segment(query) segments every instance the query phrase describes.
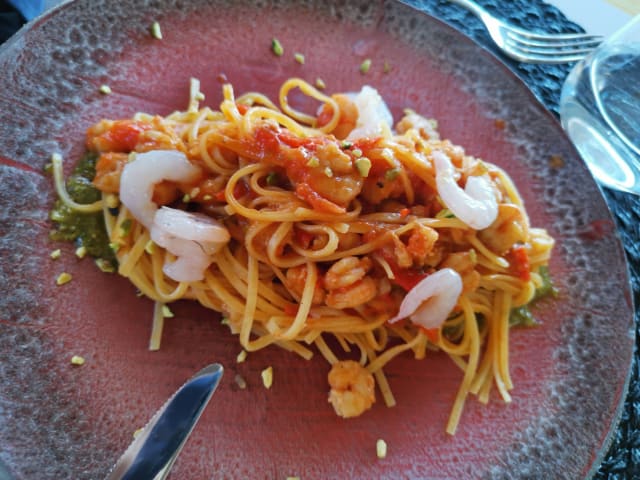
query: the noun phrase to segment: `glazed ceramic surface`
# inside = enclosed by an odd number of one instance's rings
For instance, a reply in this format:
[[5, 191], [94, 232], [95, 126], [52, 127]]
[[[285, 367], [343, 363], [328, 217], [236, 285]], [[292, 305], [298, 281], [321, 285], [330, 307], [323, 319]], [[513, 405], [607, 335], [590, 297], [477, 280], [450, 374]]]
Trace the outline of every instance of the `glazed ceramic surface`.
[[[227, 369], [223, 382], [174, 467], [173, 478], [397, 478], [585, 478], [598, 463], [624, 397], [632, 351], [632, 311], [626, 267], [612, 219], [598, 189], [557, 122], [503, 65], [461, 34], [441, 22], [397, 2], [79, 1], [59, 7], [23, 30], [0, 49], [0, 379], [0, 460], [16, 478], [102, 478], [130, 442], [133, 434], [181, 383], [205, 365], [217, 360]], [[340, 420], [327, 402], [327, 363], [317, 354], [310, 362], [274, 347], [250, 354], [246, 363], [235, 363], [240, 346], [216, 313], [185, 301], [172, 305], [175, 317], [166, 321], [160, 352], [148, 351], [152, 302], [139, 296], [126, 279], [100, 272], [89, 259], [75, 259], [73, 245], [50, 242], [48, 212], [55, 197], [51, 178], [42, 171], [54, 151], [64, 155], [67, 174], [83, 153], [85, 129], [102, 118], [126, 118], [138, 111], [164, 115], [187, 106], [190, 77], [200, 78], [207, 105], [216, 109], [221, 99], [221, 78], [229, 79], [237, 94], [254, 89], [275, 98], [281, 82], [293, 76], [326, 82], [326, 92], [356, 91], [365, 83], [379, 89], [397, 119], [406, 106], [438, 120], [441, 135], [466, 148], [468, 153], [504, 167], [519, 187], [534, 226], [547, 228], [557, 241], [550, 269], [560, 296], [539, 301], [533, 311], [541, 326], [511, 331], [510, 342], [513, 403], [505, 405], [494, 392], [487, 406], [469, 397], [456, 436], [443, 432], [462, 374], [444, 354], [430, 354], [420, 362], [404, 354], [385, 368], [398, 405], [387, 409], [380, 400], [371, 411], [356, 419]], [[269, 365], [275, 370], [272, 389], [264, 389], [259, 373]], [[57, 288], [54, 280], [63, 270], [73, 274], [73, 282]], [[385, 439], [389, 454], [382, 460], [376, 457], [376, 439]], [[154, 39], [148, 31], [153, 21], [159, 21], [164, 39]], [[284, 46], [284, 56], [276, 57], [270, 49], [273, 36]], [[87, 358], [82, 368], [69, 364], [72, 354]], [[369, 57], [371, 69], [363, 75], [358, 66]], [[62, 258], [53, 262], [48, 253], [62, 248]], [[241, 390], [233, 379], [239, 373], [248, 386]], [[103, 83], [112, 87], [110, 96], [98, 92]], [[293, 60], [296, 51], [305, 55], [304, 65]]]

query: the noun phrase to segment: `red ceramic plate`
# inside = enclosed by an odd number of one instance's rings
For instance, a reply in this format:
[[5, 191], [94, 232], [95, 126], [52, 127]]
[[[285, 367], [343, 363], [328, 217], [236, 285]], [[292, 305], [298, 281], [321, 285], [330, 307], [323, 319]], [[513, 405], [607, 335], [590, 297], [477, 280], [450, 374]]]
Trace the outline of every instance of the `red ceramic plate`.
[[[87, 1], [68, 3], [31, 24], [0, 49], [0, 380], [0, 459], [14, 478], [102, 478], [132, 439], [132, 435], [179, 385], [204, 365], [217, 360], [227, 368], [223, 382], [174, 467], [173, 478], [395, 478], [582, 478], [590, 476], [606, 446], [625, 394], [632, 351], [632, 310], [624, 256], [601, 194], [556, 121], [503, 65], [461, 34], [437, 20], [396, 2], [351, 2]], [[71, 166], [82, 153], [85, 128], [102, 118], [130, 117], [136, 111], [163, 114], [186, 107], [189, 77], [201, 79], [207, 103], [215, 108], [222, 97], [218, 75], [225, 74], [238, 93], [254, 89], [273, 96], [286, 77], [323, 78], [330, 92], [353, 91], [368, 83], [380, 91], [397, 117], [405, 106], [438, 119], [443, 136], [509, 171], [522, 192], [534, 226], [546, 227], [558, 241], [550, 268], [561, 295], [538, 304], [535, 312], [540, 328], [513, 331], [511, 338], [511, 372], [516, 388], [509, 406], [493, 395], [487, 407], [469, 398], [456, 436], [447, 436], [443, 430], [462, 374], [444, 355], [434, 354], [420, 362], [403, 355], [385, 369], [399, 405], [390, 409], [380, 402], [364, 416], [346, 421], [336, 417], [327, 401], [327, 364], [318, 356], [308, 362], [273, 347], [251, 355], [246, 363], [236, 364], [239, 344], [213, 313], [188, 302], [174, 305], [176, 317], [167, 322], [160, 352], [147, 351], [152, 306], [124, 278], [100, 273], [90, 260], [76, 260], [72, 246], [50, 242], [47, 211], [55, 197], [51, 179], [42, 172], [52, 152], [61, 152]], [[269, 391], [262, 386], [259, 371], [271, 364], [275, 382]], [[388, 443], [388, 457], [377, 460], [374, 446], [380, 437]], [[73, 274], [73, 282], [57, 288], [54, 280], [62, 270]], [[270, 50], [272, 36], [282, 41], [284, 56], [277, 58]], [[148, 31], [153, 21], [160, 22], [164, 39], [154, 39]], [[71, 355], [85, 356], [85, 366], [70, 366]], [[233, 380], [239, 372], [249, 385], [240, 391]], [[366, 76], [358, 69], [365, 57], [373, 61]], [[52, 262], [48, 253], [61, 247], [62, 259]], [[111, 96], [98, 93], [102, 83], [113, 88]], [[304, 66], [294, 61], [294, 52], [305, 54]]]

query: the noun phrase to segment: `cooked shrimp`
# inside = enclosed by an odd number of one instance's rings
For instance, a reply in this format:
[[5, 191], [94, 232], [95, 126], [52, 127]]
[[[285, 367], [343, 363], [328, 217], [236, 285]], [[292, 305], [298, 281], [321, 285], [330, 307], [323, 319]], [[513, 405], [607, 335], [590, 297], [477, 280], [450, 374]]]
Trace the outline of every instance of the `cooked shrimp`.
[[384, 136], [390, 133], [393, 121], [392, 115], [389, 109], [377, 90], [369, 86], [365, 85], [358, 94], [354, 95], [352, 99], [356, 106], [358, 111], [358, 116], [355, 127], [346, 138], [349, 140], [354, 140], [359, 138]]
[[177, 257], [175, 261], [164, 265], [163, 270], [166, 275], [177, 281], [197, 281], [203, 279], [205, 269], [212, 263], [214, 254], [231, 239], [226, 228], [212, 218], [202, 214], [187, 212], [163, 206], [155, 215], [150, 231], [151, 239], [160, 246], [166, 249]]
[[399, 134], [403, 134], [410, 129], [416, 129], [422, 138], [427, 139], [440, 139], [439, 134], [437, 131], [437, 122], [426, 118], [418, 114], [411, 110], [405, 110], [405, 115], [396, 125], [396, 129]]
[[426, 277], [407, 293], [401, 304], [397, 315], [389, 320], [391, 324], [408, 317], [414, 323], [427, 329], [436, 328], [441, 326], [455, 306], [462, 291], [463, 284], [460, 276], [454, 269], [444, 268]]
[[330, 290], [332, 290], [348, 286], [362, 279], [371, 268], [372, 264], [371, 260], [365, 257], [361, 259], [357, 257], [352, 256], [342, 258], [336, 262], [330, 267], [325, 276], [324, 281], [325, 286]]
[[[289, 268], [286, 272], [286, 286], [297, 298], [298, 301], [302, 296], [305, 285], [307, 281], [307, 265], [300, 265]], [[312, 301], [312, 305], [319, 305], [324, 302], [325, 292], [321, 286], [320, 282], [317, 282], [315, 286]]]
[[331, 403], [337, 415], [346, 418], [359, 416], [371, 407], [375, 401], [374, 379], [371, 373], [370, 373], [356, 361], [349, 360], [345, 361], [339, 361], [333, 365], [328, 375], [328, 381], [331, 388], [329, 395], [329, 403]]
[[120, 199], [136, 219], [142, 223], [145, 227], [150, 228], [158, 207], [152, 200], [154, 185], [168, 179], [177, 182], [193, 182], [201, 175], [201, 169], [189, 162], [185, 155], [181, 151], [166, 151], [152, 151], [145, 153], [137, 154], [134, 161], [128, 163], [124, 166], [120, 180]]
[[514, 244], [521, 243], [526, 243], [529, 235], [528, 230], [529, 229], [527, 216], [519, 206], [512, 204], [499, 204], [497, 219], [485, 230], [478, 232], [478, 237], [490, 250], [499, 255], [501, 255], [511, 248]]
[[478, 287], [480, 283], [480, 274], [475, 269], [475, 263], [472, 255], [468, 252], [456, 252], [448, 255], [440, 265], [440, 268], [449, 268], [455, 270], [460, 275], [463, 285], [463, 290], [467, 293], [475, 291]]
[[458, 185], [455, 176], [455, 170], [448, 156], [441, 151], [434, 151], [432, 155], [436, 171], [436, 183], [438, 192], [442, 200], [452, 213], [471, 228], [481, 230], [490, 226], [497, 219], [498, 205], [494, 191], [487, 176], [472, 176], [468, 178], [464, 190]]
[[344, 309], [357, 307], [365, 304], [375, 298], [377, 293], [376, 283], [372, 278], [368, 276], [348, 286], [329, 291], [326, 297], [325, 302], [328, 306], [339, 309]]

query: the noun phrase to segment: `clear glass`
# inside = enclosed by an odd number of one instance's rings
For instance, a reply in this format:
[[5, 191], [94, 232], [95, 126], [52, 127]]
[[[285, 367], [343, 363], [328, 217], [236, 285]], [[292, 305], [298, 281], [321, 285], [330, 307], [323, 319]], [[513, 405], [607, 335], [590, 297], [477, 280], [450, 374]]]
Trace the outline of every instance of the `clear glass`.
[[563, 86], [560, 103], [560, 112], [562, 125], [586, 162], [595, 178], [603, 185], [640, 195], [640, 14], [604, 42], [592, 53], [574, 66]]

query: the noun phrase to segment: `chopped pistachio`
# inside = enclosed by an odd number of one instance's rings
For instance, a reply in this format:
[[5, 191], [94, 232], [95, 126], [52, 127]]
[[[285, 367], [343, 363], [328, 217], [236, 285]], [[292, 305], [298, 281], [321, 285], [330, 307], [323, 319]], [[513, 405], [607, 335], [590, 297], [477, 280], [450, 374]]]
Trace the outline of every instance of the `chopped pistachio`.
[[358, 148], [356, 148], [351, 152], [353, 156], [357, 158], [357, 157], [361, 157], [363, 154], [362, 150]]
[[268, 389], [271, 388], [273, 381], [273, 368], [270, 366], [261, 371], [261, 375], [264, 386]]
[[318, 167], [320, 163], [318, 157], [314, 156], [313, 156], [307, 161], [306, 165], [309, 167], [313, 168]]
[[401, 171], [397, 168], [391, 168], [385, 172], [385, 180], [390, 181], [391, 181], [395, 180], [398, 176], [400, 172]]
[[282, 56], [284, 52], [284, 50], [280, 42], [275, 38], [273, 38], [272, 41], [271, 45], [271, 49], [276, 56]]
[[75, 253], [76, 257], [81, 259], [85, 257], [87, 253], [87, 250], [85, 246], [79, 246], [75, 251]]
[[327, 177], [331, 178], [333, 177], [333, 173], [332, 169], [328, 166], [324, 169], [324, 173]]
[[278, 174], [274, 172], [270, 172], [266, 177], [266, 181], [267, 185], [272, 186], [277, 185], [279, 180], [278, 178]]
[[341, 143], [340, 148], [343, 149], [349, 149], [353, 147], [353, 143], [349, 141], [343, 140]]
[[152, 241], [154, 240], [149, 240], [146, 244], [144, 249], [146, 253], [152, 255], [155, 251], [155, 243]]
[[50, 161], [49, 163], [45, 164], [43, 168], [43, 171], [48, 174], [51, 174], [53, 171], [53, 165]]
[[305, 58], [303, 54], [301, 53], [295, 53], [294, 56], [295, 61], [300, 64], [304, 64], [305, 62]]
[[372, 165], [370, 160], [368, 158], [364, 157], [359, 157], [355, 162], [355, 164], [356, 168], [362, 177], [368, 177], [370, 170]]
[[104, 84], [99, 87], [100, 94], [101, 93], [107, 95], [112, 93], [112, 90], [108, 85]]
[[162, 316], [165, 318], [173, 318], [174, 316], [173, 312], [170, 309], [167, 305], [163, 305], [162, 308]]
[[54, 260], [56, 260], [60, 258], [61, 256], [61, 251], [60, 249], [56, 249], [50, 253], [50, 258]]
[[120, 225], [120, 237], [126, 237], [130, 232], [132, 224], [132, 220], [128, 218], [123, 221]]
[[144, 428], [142, 427], [137, 429], [133, 432], [133, 437], [134, 439], [138, 437], [144, 430]]
[[476, 265], [477, 263], [477, 253], [475, 249], [470, 249], [469, 252], [469, 257], [473, 265]]
[[71, 364], [73, 365], [80, 366], [84, 364], [85, 363], [85, 359], [81, 356], [77, 355], [73, 355], [71, 359]]
[[370, 69], [371, 65], [371, 59], [367, 58], [361, 64], [359, 68], [359, 69], [362, 74], [366, 74]]
[[246, 389], [247, 385], [246, 381], [245, 380], [240, 374], [236, 374], [234, 378], [234, 380], [240, 389]]
[[390, 64], [386, 61], [385, 60], [383, 67], [383, 73], [385, 73], [385, 74], [390, 72], [392, 68]]
[[152, 36], [156, 39], [160, 40], [163, 38], [159, 22], [155, 21], [151, 26], [150, 31]]
[[110, 242], [109, 245], [110, 249], [115, 253], [117, 253], [121, 247], [121, 244], [117, 242]]
[[315, 84], [316, 88], [320, 89], [324, 89], [326, 88], [326, 84], [325, 83], [320, 77], [316, 78]]
[[189, 194], [185, 194], [182, 199], [182, 202], [185, 203], [189, 203], [191, 200], [191, 196]]
[[448, 208], [444, 208], [438, 212], [435, 216], [435, 218], [441, 219], [442, 218], [455, 218], [455, 215]]
[[247, 351], [245, 350], [241, 350], [241, 351], [237, 356], [237, 363], [241, 363], [245, 361], [247, 357]]
[[199, 91], [195, 94], [194, 99], [197, 101], [204, 101], [205, 99], [205, 94]]
[[107, 194], [105, 200], [106, 204], [108, 208], [116, 208], [118, 207], [120, 202], [118, 196], [113, 194]]
[[213, 197], [209, 194], [205, 194], [203, 197], [203, 201], [207, 202], [208, 201], [212, 200]]
[[200, 193], [200, 189], [199, 187], [195, 187], [190, 191], [189, 195], [193, 198], [197, 197]]
[[72, 275], [66, 272], [62, 272], [56, 279], [56, 285], [60, 286], [65, 284], [71, 281], [72, 279]]
[[102, 272], [107, 273], [114, 273], [116, 270], [116, 268], [110, 260], [108, 260], [101, 258], [99, 258], [95, 260], [96, 267], [97, 266]]
[[382, 439], [378, 439], [376, 443], [376, 453], [378, 458], [381, 459], [385, 458], [387, 454], [387, 446], [386, 442]]
[[229, 325], [229, 318], [227, 317], [222, 317], [221, 322], [222, 325]]
[[290, 476], [285, 480], [300, 480], [300, 477], [298, 476]]

